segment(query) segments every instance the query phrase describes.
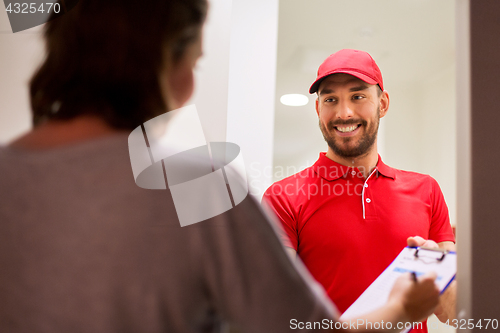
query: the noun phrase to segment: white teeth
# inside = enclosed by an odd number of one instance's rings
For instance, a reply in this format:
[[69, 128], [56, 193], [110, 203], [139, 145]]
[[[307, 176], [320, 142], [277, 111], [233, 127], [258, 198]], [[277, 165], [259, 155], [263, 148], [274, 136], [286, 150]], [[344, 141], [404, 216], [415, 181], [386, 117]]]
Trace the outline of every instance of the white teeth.
[[358, 126], [356, 125], [348, 127], [337, 127], [337, 131], [338, 129], [339, 131], [344, 133], [349, 132], [351, 132], [355, 130]]

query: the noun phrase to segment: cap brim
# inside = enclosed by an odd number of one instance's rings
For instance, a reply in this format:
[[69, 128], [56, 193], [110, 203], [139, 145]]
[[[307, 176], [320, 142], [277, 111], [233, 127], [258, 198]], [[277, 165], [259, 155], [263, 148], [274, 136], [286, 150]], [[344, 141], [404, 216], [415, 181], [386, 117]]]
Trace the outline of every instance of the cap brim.
[[315, 82], [311, 85], [311, 86], [308, 93], [313, 94], [317, 92], [322, 81], [326, 78], [331, 75], [340, 73], [347, 74], [354, 76], [369, 84], [373, 85], [378, 84], [377, 81], [366, 75], [365, 74], [350, 70], [335, 70], [335, 71], [327, 73], [322, 76], [317, 78]]

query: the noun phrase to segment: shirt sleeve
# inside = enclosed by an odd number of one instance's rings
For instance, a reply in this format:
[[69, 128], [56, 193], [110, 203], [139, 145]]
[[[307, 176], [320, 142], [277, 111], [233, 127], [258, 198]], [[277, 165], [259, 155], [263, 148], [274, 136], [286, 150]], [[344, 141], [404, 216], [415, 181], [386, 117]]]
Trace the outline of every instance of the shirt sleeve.
[[429, 239], [433, 240], [437, 243], [446, 241], [450, 241], [455, 242], [455, 238], [451, 226], [449, 216], [448, 208], [444, 199], [444, 197], [439, 185], [435, 179], [431, 178], [431, 190], [432, 218], [429, 233]]
[[285, 246], [292, 248], [296, 251], [298, 251], [298, 226], [293, 211], [293, 206], [289, 201], [287, 196], [283, 194], [283, 191], [280, 191], [282, 185], [279, 183], [275, 183], [266, 190], [262, 199], [262, 204], [272, 217], [270, 218], [277, 218], [279, 229], [278, 231], [279, 237]]
[[[326, 295], [325, 291], [312, 277], [300, 261], [290, 260], [276, 234], [277, 228], [266, 217], [258, 203], [249, 195], [243, 202], [217, 218], [204, 222], [204, 238], [214, 240], [206, 244], [203, 256], [208, 284], [208, 293], [213, 296], [216, 309], [221, 313], [237, 328], [244, 328], [243, 331], [264, 333], [289, 332], [295, 323], [314, 322], [324, 325], [334, 323], [338, 316], [338, 312]], [[310, 331], [323, 331], [319, 329]]]

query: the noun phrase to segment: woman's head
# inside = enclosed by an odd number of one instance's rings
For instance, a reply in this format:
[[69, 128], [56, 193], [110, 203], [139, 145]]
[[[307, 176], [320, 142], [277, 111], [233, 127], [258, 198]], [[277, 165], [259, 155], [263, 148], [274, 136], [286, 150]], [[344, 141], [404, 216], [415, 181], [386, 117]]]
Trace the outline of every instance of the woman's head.
[[129, 0], [80, 0], [76, 6], [67, 13], [46, 23], [45, 36], [47, 52], [46, 59], [31, 80], [30, 91], [35, 126], [49, 119], [66, 120], [85, 114], [97, 115], [115, 128], [133, 129], [142, 123], [186, 101], [192, 91], [192, 68], [200, 52], [200, 36], [207, 9], [206, 0], [153, 0], [149, 1]]

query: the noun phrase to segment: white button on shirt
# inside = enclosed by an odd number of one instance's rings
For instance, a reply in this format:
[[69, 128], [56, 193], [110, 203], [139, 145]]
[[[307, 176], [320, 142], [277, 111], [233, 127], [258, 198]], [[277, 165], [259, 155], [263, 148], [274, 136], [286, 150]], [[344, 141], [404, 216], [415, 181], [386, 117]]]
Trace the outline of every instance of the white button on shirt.
[[370, 197], [369, 199], [368, 197], [366, 200], [367, 203], [370, 203], [371, 201]]

